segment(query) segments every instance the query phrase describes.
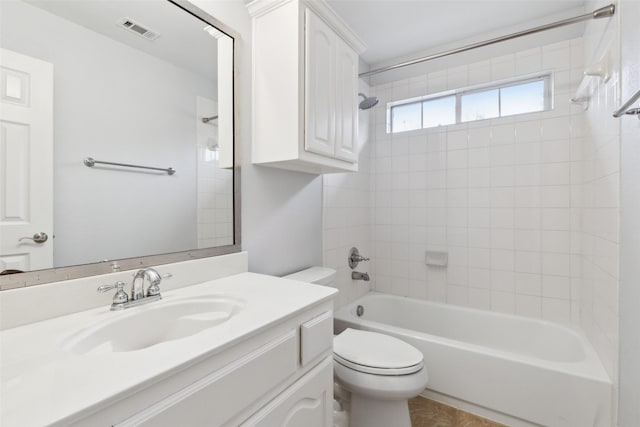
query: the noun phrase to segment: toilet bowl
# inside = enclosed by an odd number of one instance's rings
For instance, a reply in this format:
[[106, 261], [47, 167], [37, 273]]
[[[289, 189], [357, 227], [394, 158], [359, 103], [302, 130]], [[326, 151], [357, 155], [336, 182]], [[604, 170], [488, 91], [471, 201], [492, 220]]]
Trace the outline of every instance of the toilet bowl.
[[351, 392], [350, 413], [350, 427], [381, 427], [385, 426], [404, 427], [411, 427], [407, 400], [416, 396], [427, 387], [427, 373], [424, 365], [422, 353], [410, 345], [396, 338], [373, 332], [349, 329], [334, 337], [334, 377], [341, 386]]
[[[408, 406], [408, 399], [416, 396], [427, 387], [427, 372], [424, 366], [423, 354], [413, 346], [397, 338], [378, 333], [347, 328], [334, 337], [334, 378], [339, 385], [350, 392], [350, 427], [411, 427]], [[333, 285], [335, 280], [335, 270], [321, 267], [314, 267], [285, 277], [287, 278], [323, 285]]]

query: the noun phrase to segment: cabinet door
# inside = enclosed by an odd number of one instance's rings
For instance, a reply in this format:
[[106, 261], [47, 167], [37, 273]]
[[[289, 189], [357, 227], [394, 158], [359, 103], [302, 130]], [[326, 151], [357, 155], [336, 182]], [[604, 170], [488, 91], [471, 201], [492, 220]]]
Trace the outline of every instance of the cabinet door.
[[306, 13], [305, 42], [305, 150], [319, 154], [333, 157], [335, 149], [335, 54], [336, 35], [326, 23], [307, 8]]
[[336, 37], [336, 132], [335, 157], [344, 160], [351, 162], [356, 162], [357, 158], [358, 100], [357, 96], [358, 90], [358, 57], [355, 51], [348, 46], [342, 39]]
[[239, 413], [254, 401], [266, 395], [296, 372], [298, 361], [298, 343], [296, 331], [292, 330], [266, 345], [255, 350], [217, 371], [212, 372], [194, 383], [159, 401], [135, 415], [119, 423], [114, 427], [186, 427], [219, 426], [224, 425], [227, 420]]
[[333, 361], [331, 357], [327, 357], [316, 367], [286, 390], [243, 424], [242, 427], [271, 427], [275, 426], [290, 427], [331, 427], [333, 423]]

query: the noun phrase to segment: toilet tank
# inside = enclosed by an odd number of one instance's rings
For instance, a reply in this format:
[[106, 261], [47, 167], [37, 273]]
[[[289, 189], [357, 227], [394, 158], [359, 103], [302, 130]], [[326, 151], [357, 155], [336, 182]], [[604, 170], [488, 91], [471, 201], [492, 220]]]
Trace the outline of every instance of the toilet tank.
[[315, 266], [283, 277], [285, 278], [302, 281], [309, 283], [328, 286], [332, 286], [335, 284], [336, 270], [330, 268]]

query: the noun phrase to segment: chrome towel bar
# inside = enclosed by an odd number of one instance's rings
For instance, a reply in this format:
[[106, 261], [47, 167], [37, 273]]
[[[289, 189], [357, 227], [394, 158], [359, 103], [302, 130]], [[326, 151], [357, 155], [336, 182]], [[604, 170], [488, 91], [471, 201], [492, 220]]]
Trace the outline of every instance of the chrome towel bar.
[[173, 175], [176, 171], [171, 167], [167, 168], [161, 168], [146, 166], [136, 165], [121, 163], [103, 161], [99, 161], [94, 159], [88, 156], [83, 162], [87, 167], [92, 167], [96, 164], [101, 164], [117, 166], [136, 168], [152, 170], [156, 170], [165, 172], [169, 175]]
[[613, 117], [618, 118], [624, 115], [636, 115], [640, 120], [640, 108], [630, 108], [640, 97], [640, 89], [635, 94], [628, 99], [622, 106], [613, 113]]

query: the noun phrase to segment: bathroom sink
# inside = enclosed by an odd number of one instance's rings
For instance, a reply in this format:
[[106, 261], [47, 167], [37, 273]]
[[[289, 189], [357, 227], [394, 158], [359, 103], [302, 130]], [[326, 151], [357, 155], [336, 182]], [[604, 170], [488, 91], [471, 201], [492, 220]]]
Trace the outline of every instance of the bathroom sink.
[[170, 301], [159, 301], [143, 307], [130, 309], [130, 312], [117, 312], [111, 313], [115, 319], [102, 322], [81, 331], [70, 338], [65, 342], [64, 347], [73, 353], [80, 354], [96, 354], [114, 352], [129, 352], [145, 349], [163, 343], [188, 337], [207, 329], [221, 324], [227, 321], [243, 309], [245, 304], [243, 300], [231, 297], [226, 296], [206, 296]]

